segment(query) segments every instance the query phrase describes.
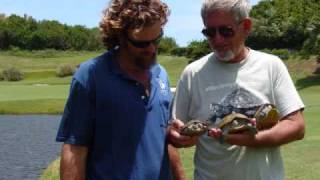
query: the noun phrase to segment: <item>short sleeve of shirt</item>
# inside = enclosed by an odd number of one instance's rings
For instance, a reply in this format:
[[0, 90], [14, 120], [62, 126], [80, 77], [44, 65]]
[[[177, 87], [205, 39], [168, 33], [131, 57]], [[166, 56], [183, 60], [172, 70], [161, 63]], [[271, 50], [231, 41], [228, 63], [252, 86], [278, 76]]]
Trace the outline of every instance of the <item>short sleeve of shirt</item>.
[[283, 117], [293, 112], [304, 108], [304, 105], [296, 89], [288, 71], [286, 67], [280, 59], [274, 63], [273, 66], [274, 71], [273, 75], [274, 81], [274, 97], [276, 104], [276, 105], [280, 112], [281, 117]]
[[92, 128], [93, 128], [92, 124], [94, 120], [94, 105], [91, 99], [89, 91], [85, 87], [82, 83], [80, 83], [77, 79], [73, 78], [70, 88], [70, 93], [67, 102], [65, 106], [64, 113], [62, 117], [60, 125], [56, 139], [56, 141], [60, 142], [64, 142], [68, 144], [84, 145], [85, 146], [91, 144], [92, 134]]

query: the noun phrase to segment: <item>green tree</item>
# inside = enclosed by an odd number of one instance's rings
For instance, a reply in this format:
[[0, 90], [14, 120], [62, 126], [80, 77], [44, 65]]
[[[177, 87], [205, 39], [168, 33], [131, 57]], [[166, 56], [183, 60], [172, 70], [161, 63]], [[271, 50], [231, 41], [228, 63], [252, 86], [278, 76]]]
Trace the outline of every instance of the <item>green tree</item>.
[[168, 37], [163, 37], [160, 42], [159, 46], [158, 51], [160, 54], [170, 54], [172, 50], [178, 47], [178, 46], [174, 38]]
[[202, 40], [200, 41], [192, 41], [187, 47], [187, 53], [186, 55], [187, 57], [192, 59], [195, 60], [211, 52], [210, 46], [209, 45], [207, 41], [208, 40]]
[[7, 22], [6, 18], [4, 14], [0, 14], [0, 49], [7, 49], [9, 45], [8, 44], [8, 35]]
[[314, 42], [315, 40], [317, 31], [313, 29], [312, 33], [307, 30], [310, 25], [315, 24], [314, 21], [318, 21], [320, 14], [320, 4], [319, 0], [265, 0], [260, 2], [258, 5], [254, 6], [251, 12], [251, 16], [254, 20], [254, 24], [253, 31], [251, 35], [248, 39], [248, 44], [252, 47], [257, 49], [270, 48], [268, 49], [280, 48], [284, 48], [288, 49], [299, 50], [304, 49], [306, 42]]

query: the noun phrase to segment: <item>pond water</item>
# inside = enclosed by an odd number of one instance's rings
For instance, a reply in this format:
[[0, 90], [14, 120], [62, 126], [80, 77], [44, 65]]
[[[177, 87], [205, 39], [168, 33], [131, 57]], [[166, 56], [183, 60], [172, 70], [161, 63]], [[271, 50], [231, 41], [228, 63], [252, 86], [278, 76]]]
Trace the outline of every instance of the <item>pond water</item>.
[[6, 115], [0, 115], [0, 180], [37, 180], [45, 168], [55, 159], [59, 156], [61, 145], [60, 143], [55, 142], [55, 138], [59, 124], [61, 116], [39, 115], [24, 115], [20, 116]]

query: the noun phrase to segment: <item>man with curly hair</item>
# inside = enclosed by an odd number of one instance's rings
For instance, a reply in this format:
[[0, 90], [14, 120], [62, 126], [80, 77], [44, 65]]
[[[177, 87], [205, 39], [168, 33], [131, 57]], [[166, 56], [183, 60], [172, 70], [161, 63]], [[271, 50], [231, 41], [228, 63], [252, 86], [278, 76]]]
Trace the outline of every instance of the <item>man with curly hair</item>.
[[178, 154], [173, 147], [168, 145], [166, 139], [169, 116], [168, 111], [172, 96], [166, 71], [155, 61], [159, 42], [163, 34], [163, 27], [166, 22], [169, 11], [167, 5], [158, 0], [112, 0], [104, 12], [100, 26], [103, 42], [109, 51], [100, 56], [82, 63], [73, 78], [69, 95], [56, 140], [64, 143], [62, 148], [60, 173], [61, 179], [87, 179], [152, 180], [159, 179], [163, 180], [170, 179], [174, 176], [178, 179], [184, 179], [184, 175], [180, 168], [180, 163]]

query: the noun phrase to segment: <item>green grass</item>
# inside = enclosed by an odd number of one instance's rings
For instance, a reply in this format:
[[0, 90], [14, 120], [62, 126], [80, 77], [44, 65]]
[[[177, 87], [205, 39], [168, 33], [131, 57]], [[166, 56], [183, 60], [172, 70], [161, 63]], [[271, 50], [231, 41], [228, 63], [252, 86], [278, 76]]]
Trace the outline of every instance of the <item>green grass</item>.
[[[18, 82], [10, 82], [0, 81], [0, 85], [21, 84], [45, 83], [50, 84], [70, 84], [70, 78], [66, 78], [62, 81], [61, 78], [55, 76], [55, 73], [58, 66], [62, 64], [69, 64], [75, 66], [88, 59], [98, 56], [100, 54], [97, 52], [89, 52], [85, 53], [76, 54], [72, 56], [49, 58], [36, 58], [28, 57], [12, 56], [5, 54], [0, 54], [0, 71], [7, 68], [11, 67], [15, 67], [25, 73], [25, 80]], [[165, 67], [170, 77], [170, 82], [172, 86], [175, 86], [180, 75], [182, 71], [187, 64], [189, 59], [183, 57], [179, 57], [165, 56], [159, 55], [158, 59], [160, 64]]]
[[[62, 64], [70, 64], [74, 66], [88, 59], [95, 57], [100, 54], [97, 52], [78, 52], [80, 53], [72, 52], [56, 52], [61, 54], [54, 55], [53, 57], [42, 57], [43, 52], [34, 52], [37, 53], [33, 55], [28, 52], [21, 52], [27, 54], [26, 57], [20, 56], [13, 56], [6, 52], [0, 52], [0, 71], [9, 67], [16, 67], [26, 74], [24, 80], [16, 82], [0, 81], [0, 114], [35, 114], [50, 113], [48, 114], [61, 113], [63, 110], [63, 103], [64, 105], [68, 94], [69, 85], [71, 81], [71, 76], [62, 78], [57, 77], [55, 73], [58, 66]], [[172, 86], [175, 86], [178, 80], [180, 74], [185, 66], [187, 65], [188, 59], [183, 57], [161, 56], [158, 57], [160, 63], [165, 67], [171, 79], [170, 80]], [[56, 101], [60, 103], [52, 103]]]
[[193, 162], [193, 155], [195, 151], [195, 148], [193, 147], [189, 148], [182, 148], [178, 149], [184, 170], [186, 174], [188, 180], [194, 179], [193, 178], [194, 165]]
[[299, 141], [286, 145], [282, 149], [282, 153], [284, 158], [284, 162], [286, 171], [286, 180], [314, 180], [319, 179], [320, 175], [320, 155], [319, 157], [320, 149], [320, 135], [319, 137], [320, 125], [318, 121], [317, 121], [320, 116], [320, 106], [314, 106], [306, 109], [304, 113], [307, 127], [306, 130], [306, 135], [303, 141]]
[[5, 85], [37, 85], [41, 84], [56, 85], [60, 84], [61, 85], [66, 85], [70, 84], [71, 80], [71, 76], [63, 77], [57, 77], [56, 75], [56, 71], [52, 70], [45, 70], [41, 71], [33, 71], [25, 72], [24, 75], [24, 79], [21, 81], [15, 81], [17, 82], [9, 81], [0, 81], [0, 86]]
[[183, 70], [188, 63], [189, 59], [182, 57], [164, 56], [159, 56], [159, 63], [165, 68], [169, 75], [170, 81], [171, 86], [175, 87], [180, 77], [180, 75]]
[[42, 175], [39, 179], [40, 180], [59, 180], [60, 178], [59, 179], [59, 174], [57, 170], [58, 168], [59, 170], [60, 164], [60, 158], [57, 159], [50, 164], [47, 169], [45, 169]]
[[[53, 70], [55, 71], [58, 66], [62, 64], [66, 64], [77, 65], [82, 62], [96, 56], [100, 53], [96, 52], [86, 52], [76, 53], [65, 55], [57, 55], [57, 57], [43, 57], [45, 58], [34, 57], [14, 56], [7, 54], [9, 53], [0, 52], [0, 70], [2, 70], [11, 67], [15, 67], [18, 69], [22, 70], [23, 72], [36, 71], [42, 71]], [[37, 51], [33, 53], [37, 54]]]
[[67, 96], [68, 89], [69, 85], [9, 85], [7, 86], [1, 86], [0, 91], [0, 102], [5, 101], [12, 101], [27, 100], [31, 100], [52, 99], [65, 99]]
[[55, 114], [62, 113], [63, 109], [66, 99], [68, 93], [69, 85], [48, 85], [44, 84], [44, 85], [39, 84], [37, 85], [5, 85], [1, 86], [0, 91], [0, 114]]
[[25, 100], [5, 101], [1, 101], [0, 104], [0, 114], [62, 114], [65, 103], [65, 99], [37, 99], [35, 100]]

